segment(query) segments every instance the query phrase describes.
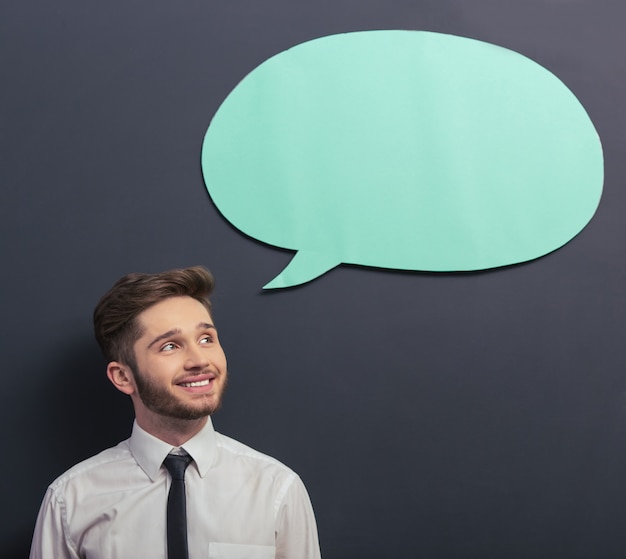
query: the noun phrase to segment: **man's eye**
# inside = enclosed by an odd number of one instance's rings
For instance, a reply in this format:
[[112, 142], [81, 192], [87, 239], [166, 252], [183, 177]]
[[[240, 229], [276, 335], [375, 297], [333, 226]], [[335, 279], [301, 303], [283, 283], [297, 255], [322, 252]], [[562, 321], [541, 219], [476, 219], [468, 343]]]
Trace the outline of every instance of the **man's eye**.
[[161, 347], [161, 351], [170, 351], [176, 348], [175, 344], [170, 342], [165, 344]]
[[200, 339], [200, 341], [201, 344], [207, 344], [212, 342], [213, 341], [213, 337], [211, 336], [206, 336]]

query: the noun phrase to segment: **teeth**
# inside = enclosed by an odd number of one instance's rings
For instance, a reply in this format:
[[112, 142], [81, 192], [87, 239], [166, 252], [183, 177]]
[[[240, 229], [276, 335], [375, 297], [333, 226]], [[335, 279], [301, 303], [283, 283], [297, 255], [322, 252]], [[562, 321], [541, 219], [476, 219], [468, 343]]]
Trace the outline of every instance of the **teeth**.
[[206, 380], [196, 382], [182, 383], [182, 386], [187, 387], [193, 387], [206, 386], [208, 385], [210, 381], [208, 379]]

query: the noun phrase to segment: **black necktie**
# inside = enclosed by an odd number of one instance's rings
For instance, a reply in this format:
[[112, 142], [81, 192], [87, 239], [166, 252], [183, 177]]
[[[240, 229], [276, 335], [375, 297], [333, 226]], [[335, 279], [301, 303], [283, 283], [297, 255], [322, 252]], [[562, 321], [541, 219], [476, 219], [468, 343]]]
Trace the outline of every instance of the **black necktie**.
[[167, 504], [167, 539], [168, 559], [188, 559], [186, 508], [185, 483], [184, 480], [185, 471], [191, 460], [190, 455], [176, 455], [170, 454], [165, 459], [163, 463], [170, 474], [172, 479]]

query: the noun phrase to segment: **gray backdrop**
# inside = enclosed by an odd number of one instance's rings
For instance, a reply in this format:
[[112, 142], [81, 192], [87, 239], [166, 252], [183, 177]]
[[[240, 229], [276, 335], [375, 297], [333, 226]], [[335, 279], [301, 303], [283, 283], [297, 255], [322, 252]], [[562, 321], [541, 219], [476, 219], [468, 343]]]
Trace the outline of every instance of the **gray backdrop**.
[[[91, 330], [91, 310], [102, 293], [122, 274], [196, 264], [207, 265], [216, 275], [215, 315], [229, 359], [232, 380], [224, 408], [213, 420], [221, 431], [282, 460], [302, 475], [316, 511], [324, 559], [483, 558], [617, 558], [626, 555], [626, 345], [623, 334], [626, 268], [622, 246], [625, 233], [626, 5], [622, 0], [296, 0], [164, 1], [21, 0], [0, 5], [1, 107], [1, 345], [5, 383], [1, 395], [3, 466], [2, 493], [1, 557], [25, 557], [39, 504], [48, 483], [72, 464], [128, 436], [132, 417], [130, 404], [109, 385]], [[423, 274], [342, 266], [304, 287], [267, 293], [259, 289], [285, 266], [293, 254], [252, 241], [231, 227], [213, 207], [200, 173], [200, 148], [205, 129], [222, 100], [246, 74], [270, 56], [301, 42], [328, 34], [368, 29], [416, 29], [456, 34], [498, 44], [522, 53], [554, 72], [581, 100], [598, 129], [605, 150], [605, 190], [598, 212], [587, 228], [563, 249], [530, 263], [482, 273]]]

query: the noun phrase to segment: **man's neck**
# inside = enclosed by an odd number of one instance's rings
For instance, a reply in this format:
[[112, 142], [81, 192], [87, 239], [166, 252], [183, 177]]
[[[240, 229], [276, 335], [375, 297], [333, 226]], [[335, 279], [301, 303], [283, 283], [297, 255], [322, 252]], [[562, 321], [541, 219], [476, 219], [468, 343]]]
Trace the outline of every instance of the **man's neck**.
[[208, 420], [208, 416], [203, 417], [195, 420], [185, 420], [155, 415], [150, 417], [144, 416], [145, 417], [136, 416], [137, 424], [145, 431], [157, 438], [176, 447], [180, 447], [198, 433], [206, 424]]

